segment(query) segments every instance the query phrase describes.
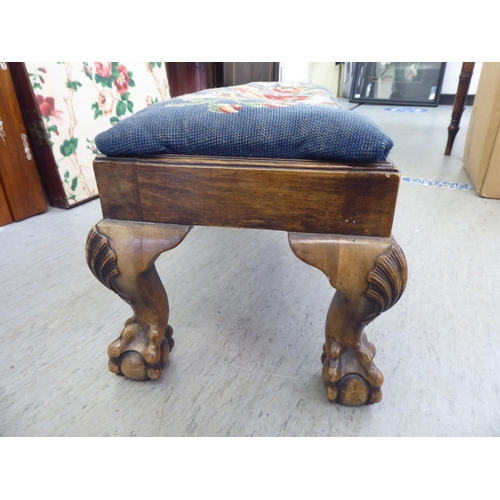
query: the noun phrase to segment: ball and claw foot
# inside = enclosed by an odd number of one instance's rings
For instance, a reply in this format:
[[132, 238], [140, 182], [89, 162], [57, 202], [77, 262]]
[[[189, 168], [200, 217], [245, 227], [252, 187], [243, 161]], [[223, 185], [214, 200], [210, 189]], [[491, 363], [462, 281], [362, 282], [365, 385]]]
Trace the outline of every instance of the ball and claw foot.
[[108, 349], [109, 360], [108, 367], [111, 372], [138, 381], [159, 379], [168, 359], [170, 352], [174, 348], [173, 329], [168, 324], [164, 332], [160, 333], [159, 329], [153, 325], [145, 325], [131, 318], [127, 321], [120, 337], [111, 344]]
[[323, 365], [322, 378], [325, 386], [327, 399], [332, 403], [336, 403], [346, 406], [356, 406], [381, 402], [382, 396], [381, 387], [383, 383], [383, 375], [373, 363], [373, 358], [375, 354], [375, 347], [367, 339], [363, 333], [362, 341], [357, 344], [345, 347], [332, 340], [329, 347], [330, 357], [326, 354], [326, 344], [323, 345], [323, 353], [320, 359]]

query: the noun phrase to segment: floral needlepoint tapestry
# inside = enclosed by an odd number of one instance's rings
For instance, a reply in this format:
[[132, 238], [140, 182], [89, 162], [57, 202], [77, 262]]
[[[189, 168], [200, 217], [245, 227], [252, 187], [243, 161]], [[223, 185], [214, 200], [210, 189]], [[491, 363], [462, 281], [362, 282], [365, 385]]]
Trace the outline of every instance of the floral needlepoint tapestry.
[[117, 124], [121, 120], [150, 105], [170, 98], [165, 65], [161, 62], [27, 62], [26, 66], [39, 110], [42, 117], [58, 170], [68, 201], [70, 205], [84, 201], [98, 194], [92, 166], [92, 162], [98, 152], [94, 142], [95, 136]]

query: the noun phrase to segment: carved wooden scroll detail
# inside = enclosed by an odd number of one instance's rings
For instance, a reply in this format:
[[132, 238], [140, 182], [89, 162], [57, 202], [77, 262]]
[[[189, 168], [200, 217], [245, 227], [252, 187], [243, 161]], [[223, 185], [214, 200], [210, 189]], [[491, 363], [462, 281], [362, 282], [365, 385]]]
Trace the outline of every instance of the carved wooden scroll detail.
[[372, 317], [377, 316], [389, 309], [396, 304], [404, 292], [406, 285], [408, 276], [406, 258], [400, 246], [395, 241], [388, 251], [377, 258], [374, 269], [367, 276], [368, 287], [366, 293], [367, 297], [374, 300], [375, 306], [371, 314]]
[[116, 293], [120, 293], [116, 285], [115, 280], [120, 275], [117, 264], [117, 256], [109, 244], [109, 239], [104, 235], [100, 233], [96, 226], [93, 226], [88, 235], [86, 245], [86, 257], [88, 266], [96, 278], [105, 286]]

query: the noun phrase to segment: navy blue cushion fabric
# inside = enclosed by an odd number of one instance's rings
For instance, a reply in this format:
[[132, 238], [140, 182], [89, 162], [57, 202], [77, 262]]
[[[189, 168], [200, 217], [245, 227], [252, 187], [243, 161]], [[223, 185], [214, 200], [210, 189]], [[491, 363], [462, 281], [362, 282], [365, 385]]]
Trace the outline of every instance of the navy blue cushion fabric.
[[163, 153], [168, 154], [330, 160], [365, 162], [385, 160], [393, 145], [392, 140], [373, 122], [356, 112], [342, 109], [328, 90], [311, 84], [260, 83], [206, 90], [152, 105], [121, 121], [110, 129], [98, 135], [95, 141], [100, 152], [108, 156], [134, 156]]

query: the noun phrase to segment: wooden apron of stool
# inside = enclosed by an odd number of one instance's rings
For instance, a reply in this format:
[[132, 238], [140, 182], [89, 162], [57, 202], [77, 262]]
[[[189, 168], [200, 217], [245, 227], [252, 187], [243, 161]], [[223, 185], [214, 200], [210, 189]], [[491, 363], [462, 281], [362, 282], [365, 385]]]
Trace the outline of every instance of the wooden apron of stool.
[[94, 164], [104, 219], [90, 230], [86, 250], [89, 267], [97, 278], [131, 305], [135, 315], [126, 322], [120, 337], [109, 346], [109, 367], [112, 372], [137, 380], [158, 379], [173, 347], [172, 329], [168, 324], [168, 299], [154, 265], [156, 258], [182, 241], [193, 225], [279, 230], [289, 232], [289, 246], [298, 258], [323, 271], [336, 291], [327, 316], [322, 359], [323, 369], [322, 376], [328, 400], [350, 406], [380, 402], [383, 376], [373, 363], [375, 348], [366, 338], [364, 327], [382, 312], [394, 305], [403, 293], [408, 275], [404, 254], [391, 235], [400, 177], [399, 171], [391, 161], [368, 164], [353, 164], [304, 160], [159, 155], [134, 158], [97, 157]]

